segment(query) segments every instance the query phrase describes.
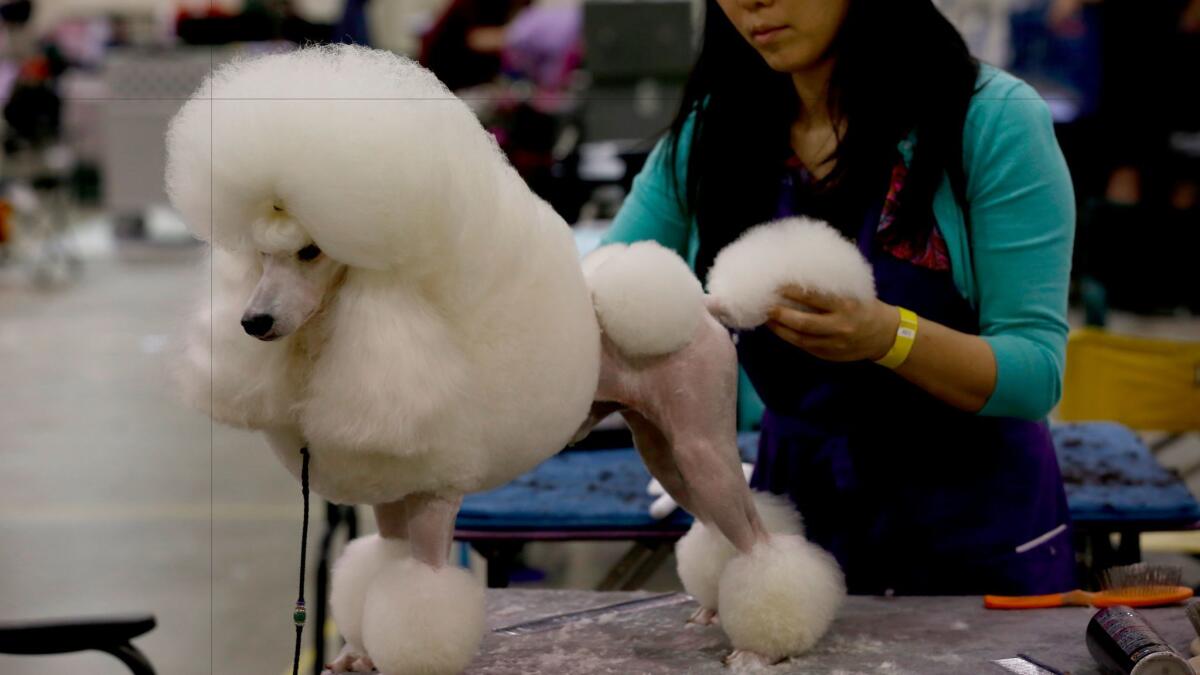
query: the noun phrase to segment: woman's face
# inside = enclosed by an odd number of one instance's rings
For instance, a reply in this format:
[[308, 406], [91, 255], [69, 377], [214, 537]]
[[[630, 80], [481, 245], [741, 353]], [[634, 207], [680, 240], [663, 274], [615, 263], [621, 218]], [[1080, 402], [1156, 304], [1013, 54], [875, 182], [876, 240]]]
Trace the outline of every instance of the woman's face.
[[796, 72], [806, 70], [826, 60], [831, 45], [846, 15], [851, 0], [716, 0], [736, 29], [759, 53], [773, 70], [784, 72]]

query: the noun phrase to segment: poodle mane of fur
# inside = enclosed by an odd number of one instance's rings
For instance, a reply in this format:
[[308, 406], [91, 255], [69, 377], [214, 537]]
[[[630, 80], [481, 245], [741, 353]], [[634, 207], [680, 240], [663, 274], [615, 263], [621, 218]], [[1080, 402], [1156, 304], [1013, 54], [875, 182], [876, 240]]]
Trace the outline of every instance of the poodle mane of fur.
[[[568, 226], [526, 187], [471, 111], [429, 72], [399, 55], [356, 47], [322, 47], [234, 62], [218, 69], [176, 116], [169, 127], [167, 179], [170, 198], [196, 236], [212, 244], [212, 283], [188, 327], [176, 370], [186, 402], [235, 427], [280, 431], [305, 439], [314, 457], [314, 490], [340, 502], [377, 503], [419, 490], [477, 490], [502, 483], [563, 447], [589, 410], [599, 374], [600, 332]], [[267, 344], [244, 334], [239, 317], [261, 274], [260, 252], [294, 251], [311, 241], [348, 269], [316, 316], [294, 334]], [[341, 485], [327, 483], [332, 474], [344, 477]]]

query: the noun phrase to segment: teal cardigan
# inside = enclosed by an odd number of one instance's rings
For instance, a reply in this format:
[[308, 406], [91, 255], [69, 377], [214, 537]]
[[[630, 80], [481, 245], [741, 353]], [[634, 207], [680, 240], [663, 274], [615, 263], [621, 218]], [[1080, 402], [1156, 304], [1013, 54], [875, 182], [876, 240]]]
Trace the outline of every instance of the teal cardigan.
[[[954, 281], [959, 291], [979, 313], [981, 335], [993, 350], [997, 369], [996, 387], [980, 414], [1042, 420], [1058, 402], [1061, 393], [1067, 331], [1067, 294], [1074, 233], [1075, 205], [1071, 180], [1054, 132], [1048, 106], [1030, 85], [1007, 73], [984, 64], [964, 124], [963, 153], [971, 231], [968, 239], [963, 216], [946, 177], [935, 194], [932, 205], [936, 223], [947, 243]], [[671, 184], [664, 138], [658, 142], [606, 236], [604, 243], [653, 239], [685, 256], [693, 265], [699, 238], [695, 220], [687, 214], [682, 199], [691, 136], [689, 119], [683, 130], [677, 155], [678, 193]], [[906, 162], [911, 160], [913, 137], [898, 146]]]

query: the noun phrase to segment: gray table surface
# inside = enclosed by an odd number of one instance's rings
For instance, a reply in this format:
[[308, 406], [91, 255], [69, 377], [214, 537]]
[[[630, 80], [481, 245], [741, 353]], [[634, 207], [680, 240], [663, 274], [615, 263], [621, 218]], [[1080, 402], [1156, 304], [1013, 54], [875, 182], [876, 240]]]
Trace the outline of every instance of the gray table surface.
[[[556, 675], [610, 674], [731, 673], [721, 662], [730, 647], [720, 628], [684, 624], [696, 605], [686, 595], [640, 592], [607, 592], [509, 589], [488, 591], [488, 632], [468, 674], [552, 673]], [[980, 597], [850, 597], [831, 630], [809, 654], [757, 672], [830, 674], [981, 674], [1010, 672], [992, 662], [1025, 653], [1060, 671], [1078, 675], [1099, 673], [1083, 642], [1086, 626], [1094, 610], [1085, 608], [1015, 611], [984, 610]], [[1142, 610], [1152, 625], [1183, 654], [1194, 635], [1181, 607]], [[604, 610], [605, 606], [644, 600]]]

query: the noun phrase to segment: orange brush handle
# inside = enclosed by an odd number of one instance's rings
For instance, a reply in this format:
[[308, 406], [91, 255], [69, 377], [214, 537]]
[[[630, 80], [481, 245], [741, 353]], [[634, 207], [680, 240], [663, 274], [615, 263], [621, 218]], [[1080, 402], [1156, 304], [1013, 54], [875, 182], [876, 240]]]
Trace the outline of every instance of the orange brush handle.
[[1090, 594], [1082, 591], [1073, 591], [1068, 593], [1058, 593], [1042, 595], [1024, 596], [1010, 596], [988, 595], [984, 597], [985, 608], [993, 609], [1034, 609], [1058, 607], [1068, 605], [1089, 604]]

